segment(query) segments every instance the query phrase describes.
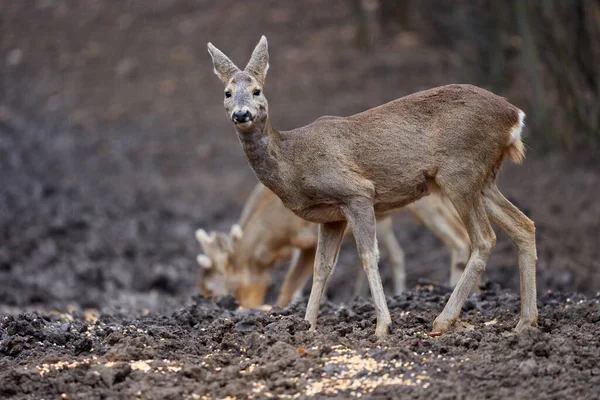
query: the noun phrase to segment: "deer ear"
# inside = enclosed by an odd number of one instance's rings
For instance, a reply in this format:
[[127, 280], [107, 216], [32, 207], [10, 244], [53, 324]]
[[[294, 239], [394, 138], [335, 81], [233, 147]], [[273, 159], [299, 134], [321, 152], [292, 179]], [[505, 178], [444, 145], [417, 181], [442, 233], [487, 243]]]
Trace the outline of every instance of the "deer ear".
[[215, 238], [215, 237], [214, 233], [210, 235], [203, 229], [198, 229], [195, 233], [196, 238], [200, 245], [204, 247], [205, 246], [210, 244], [214, 242]]
[[243, 230], [239, 224], [234, 224], [231, 229], [230, 234], [230, 240], [232, 248], [235, 249], [239, 242], [242, 238], [243, 234]]
[[203, 254], [199, 254], [197, 257], [197, 261], [200, 266], [204, 269], [208, 269], [212, 268], [213, 264], [211, 259], [207, 256]]
[[207, 45], [209, 54], [210, 54], [213, 62], [214, 71], [217, 76], [221, 79], [224, 84], [227, 84], [231, 78], [236, 72], [240, 71], [238, 67], [222, 52], [209, 42]]
[[252, 54], [251, 58], [246, 67], [245, 71], [249, 72], [256, 76], [260, 83], [264, 84], [265, 79], [267, 72], [269, 68], [269, 62], [268, 45], [266, 37], [263, 35], [254, 50]]

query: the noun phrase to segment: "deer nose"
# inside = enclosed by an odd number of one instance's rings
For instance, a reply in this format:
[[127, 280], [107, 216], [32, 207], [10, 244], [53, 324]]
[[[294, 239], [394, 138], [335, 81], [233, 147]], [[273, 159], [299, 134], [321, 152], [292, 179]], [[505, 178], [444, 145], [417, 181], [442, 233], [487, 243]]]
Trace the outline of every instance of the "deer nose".
[[236, 122], [242, 123], [250, 121], [252, 118], [252, 114], [247, 110], [243, 111], [235, 111], [232, 115], [232, 119], [235, 123]]

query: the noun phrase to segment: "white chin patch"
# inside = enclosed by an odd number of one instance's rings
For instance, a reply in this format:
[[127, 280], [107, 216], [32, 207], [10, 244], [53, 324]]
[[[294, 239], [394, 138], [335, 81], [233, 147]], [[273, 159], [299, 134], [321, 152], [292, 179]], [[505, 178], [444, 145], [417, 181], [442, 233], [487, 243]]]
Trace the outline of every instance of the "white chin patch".
[[252, 125], [253, 121], [252, 120], [241, 123], [235, 123], [236, 127], [240, 128], [241, 129], [246, 129], [250, 127]]

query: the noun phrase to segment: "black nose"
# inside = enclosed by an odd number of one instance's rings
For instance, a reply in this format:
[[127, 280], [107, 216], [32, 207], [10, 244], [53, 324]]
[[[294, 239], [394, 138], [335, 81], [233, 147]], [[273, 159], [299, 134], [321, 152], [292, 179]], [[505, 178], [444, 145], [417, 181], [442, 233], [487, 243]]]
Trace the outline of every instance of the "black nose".
[[233, 113], [232, 117], [232, 121], [242, 123], [250, 121], [252, 118], [252, 114], [248, 111], [237, 111]]

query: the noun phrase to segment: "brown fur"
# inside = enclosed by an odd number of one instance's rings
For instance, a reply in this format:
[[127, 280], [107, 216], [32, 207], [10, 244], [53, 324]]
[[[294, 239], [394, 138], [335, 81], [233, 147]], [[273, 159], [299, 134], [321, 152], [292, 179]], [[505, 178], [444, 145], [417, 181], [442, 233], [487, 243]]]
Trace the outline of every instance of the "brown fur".
[[448, 85], [412, 94], [349, 117], [323, 117], [304, 127], [285, 132], [276, 130], [271, 124], [267, 102], [263, 91], [255, 95], [262, 87], [268, 66], [267, 40], [263, 35], [245, 71], [240, 70], [221, 52], [209, 44], [215, 70], [232, 96], [225, 96], [224, 104], [228, 117], [239, 111], [248, 112], [252, 119], [235, 125], [241, 144], [258, 179], [276, 194], [288, 208], [304, 219], [320, 224], [312, 291], [307, 307], [306, 318], [315, 330], [320, 300], [334, 266], [342, 237], [347, 224], [353, 229], [358, 251], [368, 278], [378, 319], [375, 334], [380, 337], [386, 335], [391, 321], [377, 267], [378, 253], [375, 232], [375, 216], [411, 203], [435, 190], [439, 190], [450, 199], [467, 228], [472, 246], [468, 264], [446, 306], [434, 322], [433, 332], [444, 333], [457, 319], [461, 308], [484, 268], [495, 242], [495, 236], [489, 221], [491, 210], [495, 212], [493, 220], [504, 222], [501, 229], [512, 233], [520, 255], [522, 309], [518, 329], [537, 323], [537, 311], [535, 300], [535, 238], [529, 230], [526, 239], [512, 231], [512, 227], [528, 225], [530, 221], [500, 197], [486, 194], [495, 183], [493, 171], [520, 139], [520, 132], [512, 139], [513, 127], [522, 125], [522, 112], [503, 98], [483, 89], [470, 85]]

